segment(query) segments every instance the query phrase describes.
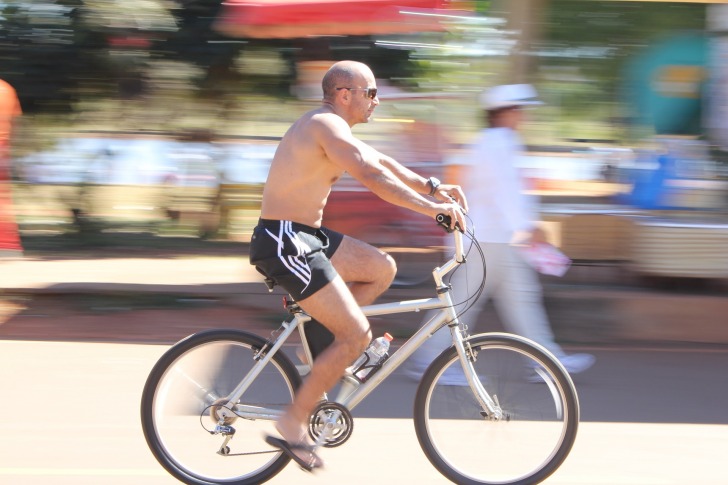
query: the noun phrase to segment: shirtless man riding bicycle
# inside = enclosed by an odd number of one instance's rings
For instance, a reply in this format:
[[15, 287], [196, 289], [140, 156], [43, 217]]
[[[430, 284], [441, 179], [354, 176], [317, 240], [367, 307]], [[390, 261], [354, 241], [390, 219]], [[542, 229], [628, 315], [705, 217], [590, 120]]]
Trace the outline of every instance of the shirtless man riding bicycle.
[[467, 209], [466, 199], [459, 186], [439, 183], [434, 177], [424, 178], [354, 137], [351, 130], [354, 125], [368, 122], [379, 103], [374, 75], [366, 64], [350, 61], [341, 61], [333, 65], [323, 77], [323, 104], [299, 118], [284, 135], [274, 156], [263, 194], [260, 221], [253, 234], [250, 247], [250, 261], [267, 277], [290, 293], [304, 311], [328, 329], [335, 339], [315, 360], [309, 375], [298, 390], [291, 405], [275, 425], [283, 439], [267, 436], [268, 443], [281, 449], [307, 471], [322, 466], [323, 462], [314, 453], [306, 431], [310, 415], [323, 394], [334, 386], [343, 375], [345, 370], [364, 350], [372, 338], [369, 323], [359, 306], [370, 304], [389, 287], [396, 273], [396, 265], [389, 255], [361, 241], [321, 227], [323, 212], [333, 184], [346, 172], [383, 200], [434, 218], [438, 214], [450, 215], [453, 226], [467, 227], [460, 207]]

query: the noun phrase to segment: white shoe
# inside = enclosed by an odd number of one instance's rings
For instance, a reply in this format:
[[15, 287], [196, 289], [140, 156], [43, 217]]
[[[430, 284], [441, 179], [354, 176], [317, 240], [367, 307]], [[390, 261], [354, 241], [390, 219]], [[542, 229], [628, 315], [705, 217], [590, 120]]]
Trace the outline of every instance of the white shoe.
[[578, 374], [592, 367], [596, 360], [593, 355], [585, 353], [578, 353], [561, 357], [559, 360], [566, 369], [569, 374]]

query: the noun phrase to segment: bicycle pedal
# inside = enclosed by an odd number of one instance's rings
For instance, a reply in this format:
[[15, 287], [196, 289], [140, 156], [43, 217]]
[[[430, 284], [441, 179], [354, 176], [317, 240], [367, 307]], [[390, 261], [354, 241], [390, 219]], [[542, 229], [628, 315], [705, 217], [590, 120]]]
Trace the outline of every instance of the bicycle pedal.
[[226, 425], [216, 425], [214, 430], [214, 434], [221, 434], [224, 436], [229, 436], [234, 435], [236, 431], [232, 426]]

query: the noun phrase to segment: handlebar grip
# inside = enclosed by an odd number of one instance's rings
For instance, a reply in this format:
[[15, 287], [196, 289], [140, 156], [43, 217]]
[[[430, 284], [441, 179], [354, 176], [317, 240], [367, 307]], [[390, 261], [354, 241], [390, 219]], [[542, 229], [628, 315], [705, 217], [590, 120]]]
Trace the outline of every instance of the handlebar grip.
[[[442, 227], [446, 232], [451, 233], [454, 231], [450, 228], [452, 219], [449, 215], [440, 213], [435, 218], [438, 225]], [[459, 224], [456, 223], [456, 228], [461, 231]]]
[[[459, 234], [455, 233], [454, 235], [456, 253], [453, 261], [460, 263], [465, 261], [463, 250], [463, 237]], [[435, 219], [437, 224], [443, 228], [448, 233], [454, 233], [454, 229], [449, 228], [452, 221], [451, 215], [441, 214], [436, 215]], [[456, 223], [455, 227], [460, 233], [464, 232], [458, 223]]]

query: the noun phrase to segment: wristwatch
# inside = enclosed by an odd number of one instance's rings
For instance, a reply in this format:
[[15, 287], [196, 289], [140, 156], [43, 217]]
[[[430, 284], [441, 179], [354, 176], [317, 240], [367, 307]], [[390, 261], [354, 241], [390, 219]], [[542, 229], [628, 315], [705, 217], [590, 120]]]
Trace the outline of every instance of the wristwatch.
[[427, 181], [427, 183], [431, 186], [429, 196], [434, 196], [438, 187], [439, 187], [441, 183], [440, 180], [434, 177], [430, 177]]

